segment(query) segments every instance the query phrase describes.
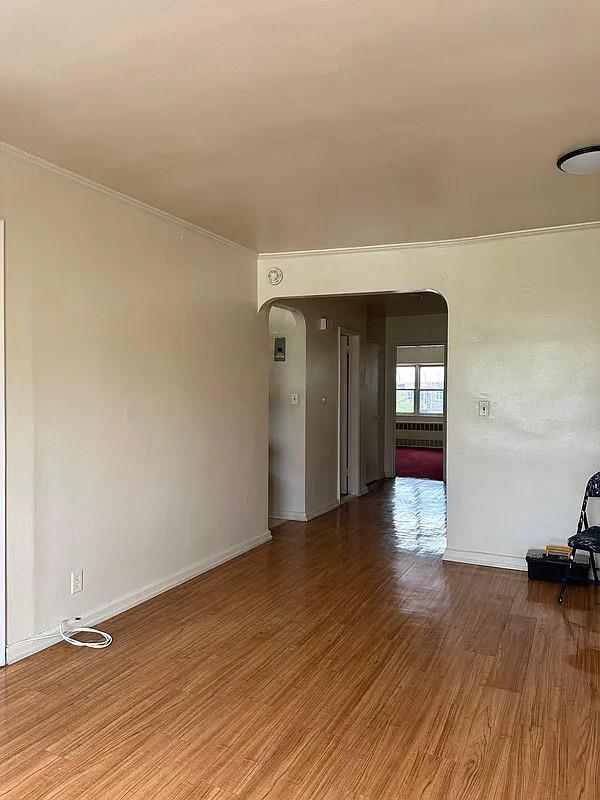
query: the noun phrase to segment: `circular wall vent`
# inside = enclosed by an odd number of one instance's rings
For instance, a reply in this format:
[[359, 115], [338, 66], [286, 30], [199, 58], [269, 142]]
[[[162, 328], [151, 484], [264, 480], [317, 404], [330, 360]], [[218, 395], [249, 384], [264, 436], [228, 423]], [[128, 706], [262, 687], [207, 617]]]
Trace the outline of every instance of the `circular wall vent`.
[[268, 270], [267, 275], [267, 280], [269, 284], [274, 286], [278, 285], [282, 282], [283, 278], [283, 273], [281, 269], [277, 267], [275, 267]]

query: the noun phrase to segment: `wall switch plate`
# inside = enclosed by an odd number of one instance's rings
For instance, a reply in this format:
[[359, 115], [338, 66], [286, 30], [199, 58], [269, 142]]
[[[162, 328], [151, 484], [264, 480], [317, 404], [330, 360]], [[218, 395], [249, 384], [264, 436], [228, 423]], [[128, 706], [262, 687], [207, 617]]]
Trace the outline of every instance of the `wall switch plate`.
[[299, 396], [298, 393], [294, 392], [292, 393], [291, 394], [291, 404], [294, 405], [298, 405], [299, 400]]
[[71, 573], [71, 595], [82, 592], [83, 590], [83, 570], [79, 570]]
[[490, 402], [487, 400], [479, 400], [478, 406], [479, 408], [479, 416], [484, 417], [489, 417], [490, 413]]

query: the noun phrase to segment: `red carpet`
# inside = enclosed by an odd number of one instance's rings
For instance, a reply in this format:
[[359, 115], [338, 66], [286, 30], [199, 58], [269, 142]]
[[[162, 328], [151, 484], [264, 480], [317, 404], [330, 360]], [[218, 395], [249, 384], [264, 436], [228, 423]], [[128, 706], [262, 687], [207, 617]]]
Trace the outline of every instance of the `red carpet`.
[[443, 480], [443, 451], [439, 449], [397, 447], [396, 450], [396, 477], [409, 477], [426, 478], [436, 480]]

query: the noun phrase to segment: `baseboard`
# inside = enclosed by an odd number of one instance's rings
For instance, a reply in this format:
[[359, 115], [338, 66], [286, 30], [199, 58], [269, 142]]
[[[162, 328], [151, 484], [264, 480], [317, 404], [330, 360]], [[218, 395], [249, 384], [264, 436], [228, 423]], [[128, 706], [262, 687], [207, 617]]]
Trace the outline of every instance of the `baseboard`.
[[349, 496], [340, 502], [335, 501], [308, 512], [293, 512], [283, 511], [275, 513], [271, 512], [269, 514], [270, 517], [280, 519], [295, 521], [307, 522], [338, 508], [345, 503], [368, 492], [368, 488], [364, 488], [358, 495]]
[[528, 568], [524, 557], [512, 556], [509, 555], [447, 548], [442, 559], [447, 561], [471, 564], [515, 570], [524, 571]]
[[[134, 593], [127, 595], [104, 607], [82, 617], [82, 624], [89, 626], [96, 625], [136, 606], [164, 592], [198, 576], [272, 539], [271, 532], [267, 531], [220, 552], [166, 578], [155, 582]], [[26, 640], [7, 645], [7, 662], [11, 664], [57, 643], [61, 638], [54, 627], [38, 634], [52, 636], [52, 638], [42, 640]]]
[[306, 513], [306, 520], [309, 521], [338, 508], [341, 504], [336, 499], [336, 501]]
[[395, 473], [395, 469], [391, 471], [387, 470], [384, 471], [384, 477], [387, 478], [394, 478], [396, 477]]
[[313, 511], [309, 511], [306, 516], [307, 521], [323, 516], [323, 514], [327, 514], [331, 511], [335, 511], [335, 509], [355, 499], [358, 495], [353, 495], [345, 498], [340, 502], [337, 500], [324, 506], [317, 508]]
[[307, 516], [305, 512], [291, 511], [278, 511], [276, 512], [269, 512], [269, 517], [271, 518], [284, 520], [307, 522]]

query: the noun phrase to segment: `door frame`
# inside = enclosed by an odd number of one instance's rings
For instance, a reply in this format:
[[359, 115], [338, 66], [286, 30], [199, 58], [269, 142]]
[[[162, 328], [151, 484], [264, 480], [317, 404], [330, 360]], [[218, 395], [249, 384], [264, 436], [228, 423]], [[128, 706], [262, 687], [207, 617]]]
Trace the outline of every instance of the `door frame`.
[[[361, 493], [360, 466], [360, 427], [361, 423], [360, 392], [360, 345], [361, 337], [358, 332], [338, 326], [338, 395], [337, 399], [338, 443], [337, 497], [338, 503], [357, 496]], [[341, 461], [341, 374], [342, 336], [349, 336], [348, 395], [348, 495], [342, 496], [340, 491], [341, 475], [340, 465]]]
[[5, 220], [0, 217], [0, 474], [0, 634], [0, 667], [6, 665], [7, 627], [7, 555], [6, 532], [6, 442], [5, 431], [6, 425], [5, 402], [5, 273], [4, 250], [4, 230]]
[[443, 429], [443, 482], [446, 483], [447, 467], [447, 431], [448, 425], [447, 402], [448, 370], [448, 342], [447, 341], [408, 342], [404, 341], [386, 345], [385, 364], [385, 426], [384, 461], [385, 477], [392, 478], [396, 475], [395, 461], [396, 445], [396, 414], [395, 410], [396, 384], [396, 369], [397, 347], [444, 346], [444, 409], [443, 418], [444, 422]]
[[[367, 338], [363, 346], [364, 352], [363, 357], [365, 376], [362, 381], [365, 389], [365, 401], [363, 427], [364, 427], [361, 445], [364, 450], [365, 470], [364, 476], [366, 485], [384, 477], [385, 445], [385, 344]], [[376, 422], [376, 437], [371, 437], [369, 426], [371, 419], [368, 406], [368, 397], [369, 387], [367, 381], [367, 374], [369, 367], [369, 350], [376, 355], [377, 383], [376, 387], [377, 404], [373, 418]], [[369, 450], [372, 438], [375, 439], [377, 454], [375, 476], [369, 476]]]

